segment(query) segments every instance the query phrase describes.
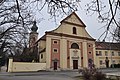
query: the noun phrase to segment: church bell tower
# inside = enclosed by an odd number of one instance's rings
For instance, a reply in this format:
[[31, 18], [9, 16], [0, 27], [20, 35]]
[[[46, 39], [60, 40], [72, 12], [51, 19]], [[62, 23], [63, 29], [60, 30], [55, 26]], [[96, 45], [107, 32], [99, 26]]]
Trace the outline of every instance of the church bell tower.
[[37, 32], [38, 28], [36, 24], [36, 20], [35, 22], [34, 20], [33, 25], [31, 28], [31, 30], [29, 38], [29, 47], [31, 47], [35, 46], [35, 42], [37, 41], [38, 37], [38, 33]]

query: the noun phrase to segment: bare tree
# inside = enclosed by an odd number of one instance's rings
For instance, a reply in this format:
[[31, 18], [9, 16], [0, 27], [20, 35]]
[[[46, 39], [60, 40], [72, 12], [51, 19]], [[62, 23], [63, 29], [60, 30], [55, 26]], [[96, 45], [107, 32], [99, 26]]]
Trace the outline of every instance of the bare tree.
[[24, 7], [19, 4], [18, 5], [16, 1], [16, 5], [14, 2], [4, 2], [0, 7], [0, 31], [1, 29], [0, 34], [0, 38], [1, 44], [4, 42], [7, 43], [4, 47], [2, 47], [2, 45], [0, 46], [3, 48], [6, 50], [8, 50], [8, 52], [14, 55], [18, 53], [17, 51], [21, 49], [22, 49], [22, 47], [26, 46], [28, 42], [27, 39], [28, 41], [27, 37], [28, 39], [27, 35], [28, 37], [29, 26], [31, 23], [30, 18], [32, 18], [29, 11], [28, 10], [24, 10]]
[[[21, 48], [27, 46], [28, 42], [28, 35], [29, 29], [34, 19], [34, 16], [36, 11], [40, 12], [45, 8], [47, 8], [47, 11], [50, 16], [55, 18], [59, 16], [60, 15], [69, 14], [74, 11], [75, 11], [79, 8], [78, 5], [80, 2], [80, 0], [6, 0], [2, 0], [1, 4], [0, 5], [0, 28], [1, 32], [0, 33], [0, 37], [1, 43], [5, 42], [8, 44], [4, 47], [5, 51], [6, 49], [14, 55], [14, 54], [21, 53]], [[105, 31], [100, 37], [104, 35], [105, 35], [103, 40], [105, 40], [109, 32], [110, 33], [114, 36], [116, 35], [118, 37], [116, 33], [118, 33], [119, 27], [120, 27], [118, 23], [120, 21], [119, 18], [120, 4], [120, 0], [105, 0], [107, 1], [99, 0], [93, 0], [85, 6], [87, 6], [87, 12], [93, 13], [97, 12], [98, 14], [98, 18], [101, 23], [106, 23], [105, 28], [106, 26], [106, 30]], [[110, 27], [114, 26], [114, 31], [111, 31], [112, 28]], [[81, 1], [85, 1], [83, 0], [81, 0]]]
[[36, 11], [40, 12], [42, 9], [47, 7], [47, 12], [53, 17], [55, 17], [59, 15], [60, 14], [68, 14], [73, 11], [77, 10], [77, 3], [79, 3], [79, 0], [2, 0], [0, 3], [0, 31], [1, 29], [0, 36], [1, 44], [4, 42], [7, 44], [4, 46], [1, 45], [1, 49], [2, 47], [5, 51], [6, 49], [10, 54], [14, 55], [20, 53], [21, 53], [23, 47], [26, 47], [29, 41], [28, 40], [28, 35], [30, 26], [32, 23], [34, 19], [34, 12]]
[[[105, 40], [109, 33], [110, 34], [113, 36], [113, 40], [115, 36], [115, 34], [118, 32], [116, 32], [120, 26], [119, 23], [120, 19], [119, 15], [120, 17], [120, 0], [104, 0], [106, 1], [102, 0], [87, 0], [91, 2], [89, 3], [86, 2], [87, 9], [87, 13], [92, 13], [90, 14], [96, 13], [99, 15], [97, 16], [100, 23], [104, 23], [104, 25], [105, 23], [104, 28], [106, 28], [104, 32], [101, 34], [100, 39], [102, 36], [104, 41]], [[31, 0], [31, 5], [36, 4], [34, 5], [37, 10], [40, 11], [45, 7], [47, 7], [47, 11], [51, 16], [55, 18], [59, 16], [60, 13], [62, 15], [71, 13], [73, 11], [77, 11], [79, 7], [78, 7], [80, 2], [85, 1], [83, 0], [33, 0], [32, 2]]]
[[106, 29], [104, 33], [103, 31], [103, 33], [100, 37], [100, 38], [104, 35], [103, 41], [104, 40], [105, 40], [108, 35], [108, 33], [112, 34], [113, 36], [113, 40], [116, 34], [117, 37], [116, 33], [120, 32], [118, 31], [120, 27], [119, 23], [120, 19], [120, 0], [91, 0], [91, 2], [86, 5], [87, 7], [87, 11], [88, 13], [92, 13], [92, 14], [96, 12], [97, 12], [98, 16], [98, 19], [100, 23], [104, 23], [106, 25], [104, 26]]

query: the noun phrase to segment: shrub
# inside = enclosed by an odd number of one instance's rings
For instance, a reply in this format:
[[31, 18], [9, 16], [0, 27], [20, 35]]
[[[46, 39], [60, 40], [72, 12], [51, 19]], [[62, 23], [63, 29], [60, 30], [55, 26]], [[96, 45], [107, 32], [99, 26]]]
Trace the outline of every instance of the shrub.
[[101, 72], [96, 71], [94, 75], [93, 74], [94, 80], [105, 80], [106, 79], [105, 74], [104, 74]]
[[120, 68], [120, 64], [116, 64], [118, 65], [118, 68]]
[[106, 80], [106, 76], [105, 78], [106, 75], [101, 72], [100, 72], [95, 68], [90, 69], [86, 68], [85, 67], [82, 71], [82, 75], [84, 80]]
[[111, 66], [109, 67], [114, 68], [112, 67], [116, 68], [120, 68], [120, 64], [111, 64]]

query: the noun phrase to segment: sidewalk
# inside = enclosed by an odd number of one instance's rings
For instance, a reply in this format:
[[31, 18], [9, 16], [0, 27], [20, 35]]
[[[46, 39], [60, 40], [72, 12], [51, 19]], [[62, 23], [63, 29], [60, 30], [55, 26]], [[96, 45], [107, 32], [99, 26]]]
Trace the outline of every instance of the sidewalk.
[[113, 75], [120, 76], [120, 72], [115, 72], [113, 73], [106, 73], [106, 75], [112, 75], [115, 76]]
[[111, 79], [115, 79], [119, 80], [120, 78], [120, 72], [116, 72], [112, 73], [106, 73], [106, 77]]

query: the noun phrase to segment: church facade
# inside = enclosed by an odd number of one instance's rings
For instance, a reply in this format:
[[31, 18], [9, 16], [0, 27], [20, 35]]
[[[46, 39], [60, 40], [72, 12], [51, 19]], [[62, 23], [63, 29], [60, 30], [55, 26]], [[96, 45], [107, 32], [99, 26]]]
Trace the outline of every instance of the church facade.
[[13, 59], [9, 59], [9, 63], [8, 72], [20, 72], [31, 71], [50, 70], [70, 70], [77, 69], [85, 67], [90, 68], [91, 64], [94, 64], [96, 68], [104, 68], [113, 67], [120, 68], [120, 43], [106, 42], [98, 42], [93, 38], [90, 36], [86, 30], [86, 26], [77, 15], [75, 12], [72, 13], [60, 22], [61, 23], [58, 28], [54, 29], [55, 30], [45, 32], [45, 36], [44, 34], [39, 40], [37, 30], [38, 28], [36, 24], [36, 21], [34, 21], [29, 37], [29, 48], [26, 49], [25, 52], [28, 55], [33, 56], [31, 57], [29, 62], [14, 62]]
[[76, 69], [83, 67], [88, 67], [88, 66], [90, 62], [95, 63], [96, 63], [95, 46], [95, 39], [90, 36], [86, 30], [86, 26], [77, 15], [74, 11], [73, 13], [68, 16], [59, 23], [61, 23], [57, 29], [51, 31], [45, 32], [45, 35], [43, 36], [37, 41], [38, 45], [38, 51], [40, 55], [39, 60], [42, 63], [46, 63], [46, 68], [48, 69], [57, 70]]

